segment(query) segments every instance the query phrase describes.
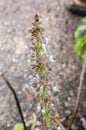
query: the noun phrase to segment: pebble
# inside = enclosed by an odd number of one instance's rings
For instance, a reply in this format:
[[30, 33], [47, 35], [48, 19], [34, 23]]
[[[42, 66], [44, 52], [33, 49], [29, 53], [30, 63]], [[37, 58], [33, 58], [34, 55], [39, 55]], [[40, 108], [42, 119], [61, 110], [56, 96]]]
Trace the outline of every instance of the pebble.
[[74, 94], [72, 90], [70, 92], [71, 97], [72, 96], [74, 96]]
[[60, 92], [59, 87], [57, 84], [56, 86], [55, 86], [51, 89], [53, 89], [53, 92], [58, 92], [56, 91]]
[[65, 107], [68, 107], [69, 103], [68, 105], [68, 102], [65, 101], [64, 103]]
[[8, 29], [7, 32], [9, 34], [11, 34], [12, 30], [10, 29]]
[[56, 128], [58, 129], [56, 130], [62, 130], [60, 126]]
[[68, 97], [68, 101], [71, 101], [71, 99], [72, 98]]
[[22, 94], [21, 91], [16, 92], [19, 94], [17, 95], [21, 95]]

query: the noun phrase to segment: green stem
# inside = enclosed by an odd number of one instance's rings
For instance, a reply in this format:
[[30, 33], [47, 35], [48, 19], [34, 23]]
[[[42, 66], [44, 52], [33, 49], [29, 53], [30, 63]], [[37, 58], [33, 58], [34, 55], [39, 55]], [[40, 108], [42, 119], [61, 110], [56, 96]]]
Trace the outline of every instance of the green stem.
[[45, 107], [45, 114], [46, 124], [47, 128], [50, 128], [50, 124], [49, 117], [49, 112], [47, 104]]
[[[41, 32], [40, 31], [39, 24], [40, 24], [38, 15], [36, 15], [35, 18], [35, 38], [37, 43], [36, 44], [36, 50], [37, 48], [36, 52], [37, 50], [36, 56], [37, 54], [37, 60], [39, 68], [39, 73], [40, 79], [44, 79], [46, 75], [45, 76], [45, 71], [44, 64], [42, 64], [42, 56], [41, 52], [42, 48], [42, 43], [40, 42], [40, 38]], [[49, 114], [48, 106], [46, 104], [46, 96], [47, 98], [46, 91], [46, 84], [44, 80], [44, 83], [41, 83], [42, 88], [43, 86], [42, 95], [43, 100], [45, 103], [45, 113], [46, 127], [49, 128], [50, 128]]]
[[41, 78], [44, 78], [45, 74], [44, 76], [44, 67], [41, 63], [39, 66], [39, 74]]
[[41, 53], [41, 46], [42, 46], [40, 42], [38, 40], [37, 42], [37, 58], [39, 62], [42, 58]]
[[46, 100], [46, 84], [41, 85], [43, 86], [43, 93], [42, 91], [43, 100]]

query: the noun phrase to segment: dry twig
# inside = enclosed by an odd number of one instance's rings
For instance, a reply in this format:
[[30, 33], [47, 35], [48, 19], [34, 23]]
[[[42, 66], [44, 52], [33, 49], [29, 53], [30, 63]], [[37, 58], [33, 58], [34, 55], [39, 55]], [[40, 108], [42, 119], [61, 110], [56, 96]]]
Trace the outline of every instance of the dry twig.
[[29, 130], [35, 130], [37, 119], [36, 115], [34, 113], [33, 116], [33, 120], [34, 118], [31, 129]]
[[7, 86], [11, 91], [14, 96], [18, 110], [22, 120], [22, 122], [24, 126], [24, 130], [28, 130], [27, 129], [24, 119], [23, 115], [19, 101], [15, 91], [12, 86], [9, 82], [8, 80], [4, 75], [3, 73], [2, 75], [1, 75], [3, 79], [7, 85]]
[[50, 114], [50, 118], [60, 126], [62, 130], [66, 130], [66, 129], [59, 120], [55, 117], [51, 115]]
[[77, 98], [76, 103], [73, 114], [72, 114], [70, 122], [68, 126], [67, 130], [70, 130], [73, 123], [76, 117], [78, 112], [78, 108], [80, 100], [80, 98], [82, 87], [84, 75], [86, 67], [86, 60], [83, 65], [83, 66], [80, 77], [80, 81], [79, 85]]

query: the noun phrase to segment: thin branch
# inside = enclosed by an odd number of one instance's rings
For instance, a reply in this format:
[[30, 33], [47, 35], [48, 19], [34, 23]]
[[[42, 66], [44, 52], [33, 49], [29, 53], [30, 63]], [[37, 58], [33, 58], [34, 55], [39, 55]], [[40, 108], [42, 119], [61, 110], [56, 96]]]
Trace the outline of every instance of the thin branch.
[[2, 75], [1, 75], [3, 79], [7, 85], [8, 88], [10, 89], [14, 96], [18, 110], [21, 117], [22, 122], [24, 126], [24, 130], [28, 130], [27, 129], [24, 119], [23, 115], [19, 101], [15, 91], [12, 86], [9, 82], [8, 80], [4, 75], [3, 73]]
[[76, 103], [73, 114], [72, 114], [70, 122], [68, 127], [67, 130], [71, 130], [70, 129], [77, 115], [78, 111], [78, 107], [79, 105], [81, 92], [83, 83], [84, 75], [86, 67], [86, 60], [83, 65], [83, 66], [80, 77], [80, 81], [79, 85], [77, 98]]

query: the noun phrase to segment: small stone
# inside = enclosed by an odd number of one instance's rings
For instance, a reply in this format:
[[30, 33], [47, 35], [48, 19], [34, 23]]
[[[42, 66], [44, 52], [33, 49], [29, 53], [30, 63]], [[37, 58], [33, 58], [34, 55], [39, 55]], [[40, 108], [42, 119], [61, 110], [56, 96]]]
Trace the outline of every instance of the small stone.
[[58, 91], [59, 93], [60, 89], [59, 91], [59, 86], [57, 85], [52, 88], [53, 92], [57, 92]]
[[12, 30], [10, 28], [9, 30], [8, 28], [7, 33], [11, 34]]
[[7, 127], [10, 127], [10, 123], [7, 123]]
[[73, 91], [70, 91], [70, 95], [73, 96], [74, 96], [74, 95]]
[[49, 105], [52, 107], [54, 107], [54, 104], [52, 103]]
[[54, 86], [53, 88], [53, 92], [56, 92], [57, 90], [57, 86]]
[[27, 115], [27, 114], [25, 113], [23, 114], [26, 119]]
[[62, 130], [60, 126], [56, 129], [58, 130]]
[[25, 88], [22, 88], [22, 91], [25, 92]]
[[26, 61], [29, 63], [31, 63], [31, 60], [29, 59]]
[[35, 128], [35, 130], [41, 130], [39, 128]]
[[16, 92], [19, 94], [17, 95], [21, 95], [21, 91]]
[[49, 61], [53, 63], [54, 61], [55, 63], [55, 61], [52, 55], [51, 56], [50, 54]]
[[68, 102], [64, 102], [65, 107], [68, 107]]
[[71, 101], [71, 99], [72, 98], [68, 97], [68, 101]]

